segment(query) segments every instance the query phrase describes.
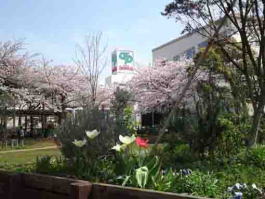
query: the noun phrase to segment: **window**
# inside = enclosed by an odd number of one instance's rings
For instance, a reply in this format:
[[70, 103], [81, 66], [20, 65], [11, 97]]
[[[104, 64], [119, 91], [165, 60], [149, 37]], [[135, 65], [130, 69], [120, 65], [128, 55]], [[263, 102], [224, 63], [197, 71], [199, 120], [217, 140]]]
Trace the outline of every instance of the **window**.
[[199, 43], [198, 46], [199, 49], [204, 48], [208, 45], [208, 42], [206, 41]]
[[177, 55], [173, 57], [173, 61], [179, 61], [180, 59], [180, 55]]
[[189, 59], [193, 58], [195, 54], [195, 47], [191, 47], [193, 48], [188, 49], [185, 53], [186, 58]]

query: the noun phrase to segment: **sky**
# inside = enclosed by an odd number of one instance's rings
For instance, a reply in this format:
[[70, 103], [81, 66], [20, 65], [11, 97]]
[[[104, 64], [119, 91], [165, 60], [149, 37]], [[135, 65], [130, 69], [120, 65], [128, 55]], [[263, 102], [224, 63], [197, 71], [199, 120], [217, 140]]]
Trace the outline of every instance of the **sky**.
[[[91, 34], [99, 32], [103, 32], [103, 43], [107, 44], [109, 57], [112, 50], [116, 48], [122, 48], [135, 51], [135, 61], [140, 65], [149, 65], [152, 61], [152, 49], [179, 36], [181, 31], [181, 25], [176, 23], [174, 19], [169, 19], [160, 14], [163, 10], [166, 4], [170, 3], [173, 0], [75, 0], [1, 0], [0, 11], [0, 41], [13, 40], [24, 40], [26, 48], [32, 53], [41, 53], [48, 59], [54, 60], [54, 64], [72, 64], [75, 56], [77, 44], [82, 44], [85, 36]], [[104, 76], [109, 75], [111, 70], [109, 63], [104, 72]]]

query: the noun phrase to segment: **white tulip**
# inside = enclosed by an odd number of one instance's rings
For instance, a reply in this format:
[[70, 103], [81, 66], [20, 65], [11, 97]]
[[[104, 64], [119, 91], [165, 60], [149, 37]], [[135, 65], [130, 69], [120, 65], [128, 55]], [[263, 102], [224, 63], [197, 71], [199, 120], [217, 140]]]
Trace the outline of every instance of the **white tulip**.
[[122, 148], [122, 145], [118, 144], [117, 144], [113, 147], [112, 148], [112, 149], [118, 152], [120, 152]]
[[262, 192], [262, 190], [257, 187], [256, 184], [253, 183], [252, 186], [252, 188], [260, 192], [261, 194]]
[[134, 142], [136, 138], [135, 135], [129, 136], [125, 136], [119, 135], [119, 139], [121, 143], [128, 145]]
[[93, 139], [99, 135], [101, 133], [95, 129], [96, 130], [91, 131], [87, 131], [85, 132], [86, 134], [89, 139]]
[[77, 140], [75, 139], [72, 143], [76, 146], [81, 148], [82, 147], [86, 144], [86, 140], [85, 139], [83, 140]]

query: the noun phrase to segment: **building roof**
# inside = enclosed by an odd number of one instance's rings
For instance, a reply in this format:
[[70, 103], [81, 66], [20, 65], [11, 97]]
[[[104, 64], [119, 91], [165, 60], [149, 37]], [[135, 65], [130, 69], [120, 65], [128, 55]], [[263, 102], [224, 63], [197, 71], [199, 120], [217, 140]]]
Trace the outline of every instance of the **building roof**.
[[192, 33], [188, 33], [179, 37], [168, 42], [157, 47], [151, 50], [154, 51], [158, 50], [173, 43], [188, 37], [192, 35], [194, 32]]
[[[170, 41], [157, 47], [153, 49], [152, 48], [152, 52], [153, 52], [160, 49], [173, 43], [188, 37], [194, 34], [194, 33], [198, 33], [198, 31], [202, 29], [207, 28], [207, 25], [200, 27], [195, 31], [195, 29], [193, 32], [187, 33], [179, 37], [177, 37], [177, 38]], [[221, 19], [215, 21], [215, 23], [219, 23], [223, 18], [219, 18]]]

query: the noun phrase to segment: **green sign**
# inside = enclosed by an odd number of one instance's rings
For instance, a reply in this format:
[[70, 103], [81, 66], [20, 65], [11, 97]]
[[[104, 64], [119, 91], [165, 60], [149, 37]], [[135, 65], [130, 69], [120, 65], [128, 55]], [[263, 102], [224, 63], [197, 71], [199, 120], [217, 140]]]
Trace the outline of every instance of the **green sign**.
[[133, 57], [128, 53], [130, 52], [121, 52], [119, 55], [119, 57], [122, 61], [123, 59], [125, 64], [132, 63], [133, 59]]

